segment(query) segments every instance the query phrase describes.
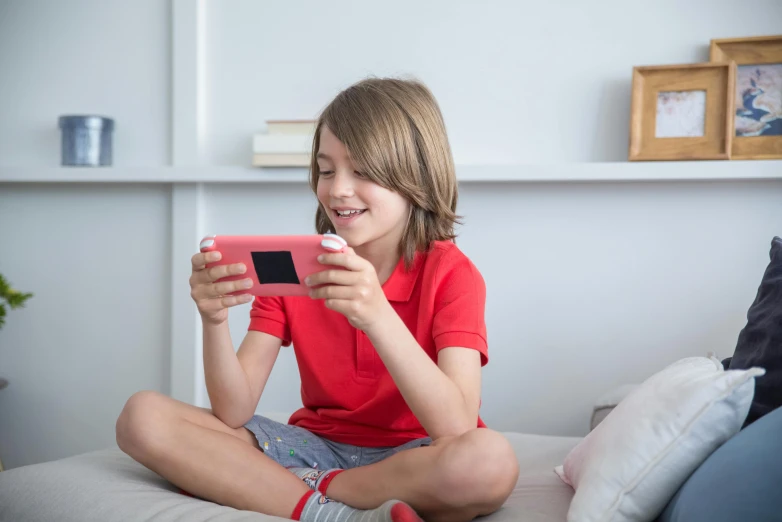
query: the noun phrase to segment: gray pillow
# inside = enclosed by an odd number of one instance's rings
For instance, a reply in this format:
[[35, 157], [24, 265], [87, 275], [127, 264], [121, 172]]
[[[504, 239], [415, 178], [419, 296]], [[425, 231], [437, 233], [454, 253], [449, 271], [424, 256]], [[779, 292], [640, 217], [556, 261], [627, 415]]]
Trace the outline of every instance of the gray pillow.
[[745, 428], [710, 455], [679, 489], [659, 518], [658, 522], [778, 522], [782, 517], [782, 497], [779, 490], [782, 483], [782, 408], [778, 408]]

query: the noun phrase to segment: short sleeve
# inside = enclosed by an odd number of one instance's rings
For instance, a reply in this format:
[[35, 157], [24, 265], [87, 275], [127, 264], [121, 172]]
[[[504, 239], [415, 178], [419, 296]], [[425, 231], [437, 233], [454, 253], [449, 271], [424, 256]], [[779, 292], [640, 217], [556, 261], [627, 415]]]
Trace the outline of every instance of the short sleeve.
[[475, 349], [481, 353], [481, 366], [487, 365], [488, 361], [487, 332], [485, 321], [486, 287], [483, 277], [471, 261], [458, 250], [459, 255], [448, 255], [443, 258], [437, 272], [438, 285], [435, 297], [432, 333], [434, 339], [436, 352], [448, 347], [462, 347]]
[[291, 343], [291, 335], [286, 313], [284, 303], [281, 297], [277, 297], [257, 296], [254, 301], [250, 313], [250, 324], [248, 330], [260, 331], [280, 338], [283, 342], [283, 346], [289, 346]]

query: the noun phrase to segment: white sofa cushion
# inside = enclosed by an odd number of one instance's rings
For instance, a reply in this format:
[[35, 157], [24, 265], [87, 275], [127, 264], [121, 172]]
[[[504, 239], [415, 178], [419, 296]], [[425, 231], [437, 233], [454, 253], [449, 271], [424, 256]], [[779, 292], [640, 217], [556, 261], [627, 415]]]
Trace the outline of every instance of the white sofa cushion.
[[644, 522], [654, 520], [687, 477], [719, 446], [739, 431], [747, 415], [754, 392], [754, 378], [765, 373], [761, 368], [726, 372], [717, 358], [691, 357], [676, 362], [651, 377], [625, 397], [606, 418], [575, 447], [555, 470], [560, 478], [576, 490], [567, 516], [568, 522]]

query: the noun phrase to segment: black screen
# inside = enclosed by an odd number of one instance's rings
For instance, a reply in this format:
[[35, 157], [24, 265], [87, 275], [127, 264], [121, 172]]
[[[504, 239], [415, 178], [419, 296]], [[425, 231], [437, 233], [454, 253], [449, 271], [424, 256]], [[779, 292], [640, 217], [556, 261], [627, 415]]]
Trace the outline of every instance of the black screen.
[[265, 251], [251, 253], [257, 278], [260, 284], [273, 284], [277, 283], [292, 284], [300, 284], [290, 251]]

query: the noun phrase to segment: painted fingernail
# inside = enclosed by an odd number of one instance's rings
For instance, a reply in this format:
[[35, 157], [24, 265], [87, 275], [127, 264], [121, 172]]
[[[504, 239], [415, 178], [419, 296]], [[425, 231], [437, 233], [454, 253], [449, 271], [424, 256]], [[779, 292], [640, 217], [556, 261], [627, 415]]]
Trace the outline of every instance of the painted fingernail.
[[245, 279], [242, 283], [242, 286], [245, 288], [250, 288], [252, 285], [252, 280], [248, 280], [250, 279], [246, 280]]
[[317, 258], [318, 261], [321, 262], [322, 262], [324, 257], [323, 255], [319, 255]]
[[310, 286], [311, 281], [310, 277], [306, 277], [304, 281], [306, 285]]

